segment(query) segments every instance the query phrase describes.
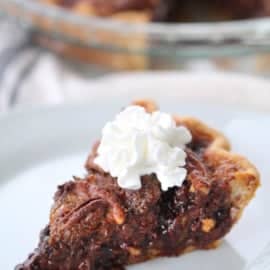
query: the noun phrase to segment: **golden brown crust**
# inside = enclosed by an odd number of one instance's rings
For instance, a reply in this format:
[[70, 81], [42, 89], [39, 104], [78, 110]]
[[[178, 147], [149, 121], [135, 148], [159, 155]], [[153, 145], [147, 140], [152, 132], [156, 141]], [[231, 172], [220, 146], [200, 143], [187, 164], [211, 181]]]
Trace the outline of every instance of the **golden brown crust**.
[[[84, 44], [88, 44], [93, 35], [95, 40], [104, 46], [112, 47], [112, 50], [103, 49], [89, 46], [81, 46], [57, 39], [42, 35], [35, 35], [35, 42], [39, 43], [41, 46], [51, 50], [65, 57], [78, 60], [84, 62], [107, 67], [111, 69], [122, 70], [138, 70], [147, 69], [149, 64], [147, 58], [143, 55], [132, 52], [145, 48], [147, 43], [145, 35], [127, 36], [124, 34], [113, 32], [109, 30], [99, 31], [86, 29], [76, 26], [72, 23], [62, 22], [58, 24], [52, 24], [51, 19], [46, 17], [32, 16], [32, 21], [42, 30], [46, 32], [52, 32], [56, 31], [68, 36], [72, 39], [79, 40]], [[144, 10], [129, 10], [113, 13], [107, 16], [106, 17], [118, 20], [124, 22], [131, 22], [140, 24], [150, 22], [153, 13], [146, 9]], [[72, 11], [81, 15], [94, 16], [99, 16], [99, 15], [92, 5], [86, 1], [79, 1], [72, 6]], [[49, 5], [59, 5], [59, 1], [55, 0], [39, 0]], [[118, 48], [122, 48], [124, 52], [118, 50]], [[113, 49], [117, 47], [117, 51]]]
[[[218, 180], [218, 176], [230, 178], [231, 194], [231, 199], [233, 206], [231, 213], [232, 218], [234, 222], [238, 221], [245, 207], [254, 196], [257, 189], [260, 185], [260, 176], [258, 171], [254, 165], [245, 158], [237, 154], [230, 152], [230, 144], [227, 138], [220, 132], [208, 126], [199, 120], [192, 117], [185, 117], [173, 116], [177, 124], [186, 126], [191, 132], [195, 136], [201, 139], [206, 138], [209, 143], [205, 152], [205, 158], [208, 162], [209, 165], [215, 169], [216, 177]], [[151, 111], [157, 109], [157, 105], [151, 100], [141, 100], [133, 102], [133, 104], [137, 104], [146, 108], [146, 110], [151, 107]]]
[[[237, 154], [230, 152], [230, 144], [227, 138], [223, 134], [192, 117], [186, 117], [174, 116], [177, 125], [183, 125], [187, 127], [195, 137], [208, 140], [209, 143], [205, 151], [205, 158], [209, 165], [215, 169], [216, 176], [224, 177], [230, 178], [232, 208], [231, 213], [232, 221], [237, 222], [240, 218], [244, 209], [254, 196], [257, 189], [260, 185], [260, 174], [254, 165], [245, 158]], [[132, 103], [145, 107], [144, 108], [148, 111], [152, 112], [158, 108], [156, 104], [152, 101], [143, 99]], [[218, 241], [209, 246], [209, 248], [216, 248], [220, 242]], [[189, 252], [195, 249], [193, 247], [189, 247], [185, 252]], [[205, 229], [210, 228], [207, 223]]]
[[[44, 230], [39, 246], [24, 264], [18, 266], [17, 270], [26, 270], [35, 269], [40, 270], [71, 269], [98, 269], [123, 269], [123, 266], [145, 261], [158, 257], [179, 255], [197, 249], [209, 249], [216, 248], [222, 239], [239, 219], [244, 208], [254, 195], [259, 183], [259, 174], [254, 166], [244, 158], [229, 152], [230, 147], [228, 141], [222, 134], [193, 118], [175, 116], [176, 123], [187, 127], [192, 134], [192, 142], [186, 146], [187, 160], [186, 164], [187, 172], [187, 178], [181, 187], [176, 187], [164, 192], [161, 188], [158, 180], [155, 174], [142, 176], [142, 186], [140, 190], [136, 191], [121, 189], [113, 177], [97, 167], [91, 165], [96, 154], [97, 145], [95, 145], [86, 166], [89, 173], [84, 179], [77, 178], [59, 187], [55, 197], [55, 202], [51, 212], [49, 227]], [[132, 103], [143, 107], [149, 112], [154, 112], [157, 108], [154, 102], [147, 100], [140, 100]]]
[[245, 158], [237, 154], [230, 152], [230, 146], [229, 142], [225, 136], [219, 132], [209, 127], [197, 119], [190, 117], [181, 117], [175, 116], [176, 124], [182, 124], [189, 128], [190, 131], [200, 137], [207, 137], [211, 139], [211, 141], [205, 152], [205, 157], [209, 163], [216, 171], [217, 176], [230, 177], [230, 183], [232, 191], [231, 198], [233, 205], [233, 210], [231, 214], [234, 221], [238, 221], [244, 208], [254, 196], [257, 189], [260, 185], [260, 177], [259, 173], [253, 164], [252, 164]]
[[[112, 48], [123, 48], [123, 50], [131, 53], [127, 53], [114, 50], [106, 50], [98, 48], [79, 46], [56, 39], [49, 38], [45, 36], [37, 36], [36, 40], [40, 45], [68, 58], [77, 59], [81, 61], [99, 65], [118, 70], [138, 70], [147, 69], [149, 64], [147, 58], [143, 55], [131, 51], [146, 48], [146, 38], [144, 35], [140, 34], [133, 36], [127, 36], [122, 34], [109, 31], [95, 31], [91, 34], [88, 29], [79, 29], [72, 24], [66, 25], [64, 23], [59, 26], [58, 31], [67, 35], [75, 39], [78, 39], [86, 43], [91, 39], [91, 35], [93, 35], [95, 40]], [[150, 21], [151, 17], [151, 13], [147, 11], [128, 11], [116, 13], [111, 15], [110, 18], [125, 22], [145, 23]], [[38, 18], [31, 18], [42, 30], [49, 31], [55, 30], [56, 25], [51, 25], [49, 18]], [[96, 15], [89, 5], [84, 2], [81, 2], [75, 7], [74, 12], [81, 14]]]
[[147, 112], [151, 113], [157, 110], [158, 108], [157, 104], [152, 100], [148, 99], [139, 99], [141, 100], [136, 100], [131, 104], [134, 105], [135, 105], [143, 107]]
[[192, 133], [198, 135], [200, 138], [205, 137], [209, 137], [211, 141], [211, 144], [209, 145], [209, 149], [221, 149], [229, 151], [230, 149], [230, 144], [228, 140], [223, 134], [216, 130], [210, 127], [203, 123], [199, 120], [192, 117], [184, 117], [174, 116], [174, 118], [177, 124], [184, 124], [187, 128], [191, 130]]
[[[230, 178], [232, 208], [231, 212], [231, 216], [234, 223], [239, 220], [245, 207], [255, 195], [256, 190], [260, 185], [260, 176], [258, 171], [254, 165], [245, 158], [237, 154], [230, 152], [230, 144], [227, 138], [220, 132], [208, 126], [197, 119], [190, 117], [184, 117], [174, 116], [177, 125], [184, 125], [190, 130], [193, 135], [199, 138], [205, 138], [210, 141], [205, 152], [205, 157], [209, 164], [215, 169], [217, 176]], [[151, 112], [158, 108], [154, 102], [150, 100], [142, 100], [133, 102], [133, 103], [144, 107], [146, 110]], [[209, 249], [216, 248], [220, 243], [220, 241], [214, 241], [209, 247]], [[204, 225], [206, 230], [211, 229], [212, 224], [207, 220]], [[191, 246], [186, 249], [184, 253], [190, 252], [197, 248]]]

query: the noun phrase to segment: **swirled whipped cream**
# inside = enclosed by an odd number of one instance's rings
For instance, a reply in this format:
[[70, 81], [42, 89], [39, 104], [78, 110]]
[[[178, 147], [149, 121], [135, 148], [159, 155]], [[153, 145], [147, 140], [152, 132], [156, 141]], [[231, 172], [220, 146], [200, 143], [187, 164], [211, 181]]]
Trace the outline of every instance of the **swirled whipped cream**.
[[187, 171], [183, 166], [185, 166], [186, 154], [184, 150], [187, 143], [191, 142], [192, 136], [188, 129], [182, 126], [177, 126], [171, 115], [157, 111], [152, 113], [147, 113], [143, 107], [137, 106], [129, 106], [117, 115], [113, 121], [106, 124], [102, 131], [102, 138], [97, 152], [97, 156], [94, 161], [97, 165], [117, 179], [119, 186], [123, 188], [136, 190], [141, 188], [141, 176], [155, 173], [161, 184], [161, 188], [165, 191], [174, 186], [181, 186], [186, 177]]

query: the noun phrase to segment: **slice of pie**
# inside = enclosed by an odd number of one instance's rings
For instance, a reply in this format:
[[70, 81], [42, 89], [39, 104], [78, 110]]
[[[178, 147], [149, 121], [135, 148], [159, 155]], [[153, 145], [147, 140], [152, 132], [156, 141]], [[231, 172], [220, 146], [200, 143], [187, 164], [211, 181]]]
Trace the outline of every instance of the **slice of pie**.
[[[174, 116], [178, 126], [187, 128], [192, 135], [192, 140], [184, 149], [186, 156], [185, 168], [187, 172], [186, 176], [181, 185], [162, 189], [160, 180], [155, 173], [145, 175], [141, 177], [141, 187], [137, 189], [128, 189], [120, 187], [117, 179], [97, 165], [96, 158], [99, 152], [99, 143], [95, 144], [86, 164], [88, 174], [83, 178], [76, 178], [59, 187], [54, 198], [54, 204], [51, 210], [49, 225], [41, 232], [39, 245], [23, 264], [17, 266], [16, 270], [119, 270], [128, 265], [146, 261], [161, 256], [176, 256], [197, 249], [205, 249], [216, 248], [221, 240], [239, 219], [245, 207], [252, 198], [259, 185], [259, 174], [253, 165], [243, 157], [234, 154], [229, 151], [229, 143], [223, 135], [194, 118]], [[148, 101], [140, 101], [135, 104], [141, 106], [150, 113], [156, 110], [155, 105]]]

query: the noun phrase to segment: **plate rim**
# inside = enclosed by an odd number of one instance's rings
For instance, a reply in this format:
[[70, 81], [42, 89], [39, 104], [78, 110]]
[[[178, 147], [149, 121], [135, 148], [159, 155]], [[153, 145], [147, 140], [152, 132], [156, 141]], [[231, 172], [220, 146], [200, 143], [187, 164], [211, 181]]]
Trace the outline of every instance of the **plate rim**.
[[[34, 112], [41, 110], [55, 109], [55, 107], [72, 107], [85, 105], [89, 106], [94, 102], [102, 102], [107, 98], [127, 97], [130, 96], [130, 101], [136, 98], [151, 98], [154, 96], [157, 100], [170, 97], [181, 99], [186, 102], [197, 101], [203, 101], [204, 103], [213, 105], [222, 101], [223, 105], [233, 106], [245, 110], [250, 110], [260, 112], [270, 112], [270, 80], [262, 77], [258, 77], [246, 74], [216, 71], [197, 72], [193, 71], [140, 71], [136, 72], [121, 72], [114, 74], [108, 74], [95, 79], [85, 79], [80, 80], [78, 85], [82, 91], [77, 94], [83, 97], [79, 100], [73, 101], [66, 99], [63, 103], [53, 104], [45, 104], [41, 103], [31, 104], [20, 104], [0, 114], [0, 121], [2, 116], [9, 114], [24, 113], [29, 111]], [[181, 85], [181, 81], [187, 83], [191, 82], [190, 87], [193, 85], [199, 87], [203, 80], [208, 84], [208, 89], [199, 90], [195, 89], [191, 91], [180, 86], [176, 92], [176, 84], [172, 88], [173, 92], [166, 89], [155, 88], [154, 85], [166, 85], [166, 83], [177, 84]], [[228, 84], [223, 88], [215, 89], [210, 85], [212, 82], [221, 87], [224, 83]], [[89, 90], [95, 90], [89, 95]], [[150, 88], [145, 89], [143, 84]], [[151, 84], [154, 78], [155, 83]], [[260, 90], [260, 95], [257, 94]]]

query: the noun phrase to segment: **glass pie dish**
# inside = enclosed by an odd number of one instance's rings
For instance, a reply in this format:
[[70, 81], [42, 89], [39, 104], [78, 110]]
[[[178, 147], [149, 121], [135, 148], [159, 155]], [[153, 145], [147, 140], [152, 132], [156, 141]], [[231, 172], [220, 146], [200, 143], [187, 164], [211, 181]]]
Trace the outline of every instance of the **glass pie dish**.
[[191, 61], [205, 59], [220, 68], [229, 70], [242, 69], [253, 72], [266, 73], [270, 70], [270, 57], [268, 53], [270, 49], [270, 18], [262, 18], [232, 21], [197, 23], [137, 23], [128, 19], [120, 20], [90, 16], [86, 16], [55, 6], [45, 4], [39, 1], [27, 0], [1, 0], [0, 7], [2, 12], [18, 19], [22, 26], [34, 31], [34, 39], [44, 46], [64, 55], [92, 63], [96, 63], [102, 66], [119, 69], [170, 69], [181, 68]]

